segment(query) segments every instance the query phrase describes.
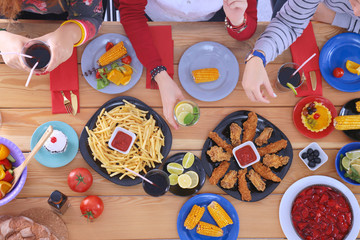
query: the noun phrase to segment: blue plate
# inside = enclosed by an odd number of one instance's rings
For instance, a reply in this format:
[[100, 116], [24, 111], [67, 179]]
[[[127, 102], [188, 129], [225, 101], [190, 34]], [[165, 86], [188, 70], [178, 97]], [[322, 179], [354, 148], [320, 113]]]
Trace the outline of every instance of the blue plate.
[[[237, 239], [239, 232], [239, 219], [236, 211], [232, 204], [228, 200], [221, 196], [215, 194], [205, 193], [196, 196], [188, 200], [182, 207], [179, 213], [177, 221], [177, 228], [179, 236], [181, 240], [191, 240], [195, 239], [212, 240], [233, 240]], [[184, 222], [187, 216], [191, 210], [194, 204], [195, 204], [201, 207], [205, 207], [205, 212], [201, 219], [201, 221], [217, 225], [213, 218], [211, 216], [207, 209], [207, 205], [208, 205], [213, 201], [217, 201], [221, 205], [231, 218], [233, 220], [233, 224], [222, 228], [224, 235], [221, 237], [212, 237], [200, 235], [196, 233], [196, 227], [192, 230], [187, 230], [184, 226]]]
[[[202, 101], [216, 101], [226, 97], [233, 91], [237, 84], [239, 77], [239, 65], [235, 56], [228, 48], [216, 42], [211, 42], [207, 41], [198, 43], [192, 46], [185, 51], [179, 62], [179, 79], [184, 89], [193, 97]], [[220, 76], [216, 81], [204, 83], [195, 83], [192, 77], [191, 72], [194, 70], [201, 69], [204, 68], [216, 68], [219, 70]]]
[[54, 130], [58, 130], [63, 132], [67, 136], [68, 140], [68, 145], [65, 152], [53, 154], [48, 151], [43, 147], [41, 148], [35, 156], [35, 159], [41, 164], [47, 167], [55, 168], [64, 166], [72, 161], [76, 155], [78, 151], [79, 147], [79, 142], [78, 137], [74, 129], [69, 125], [63, 122], [59, 121], [52, 121], [45, 123], [38, 127], [33, 134], [31, 140], [31, 149], [33, 149], [38, 141], [39, 141], [41, 137], [48, 127], [50, 125], [52, 125]]
[[[109, 94], [116, 94], [124, 92], [136, 85], [140, 78], [143, 70], [143, 66], [138, 59], [134, 50], [128, 38], [122, 35], [113, 33], [108, 33], [110, 34], [105, 34], [98, 37], [89, 43], [86, 47], [82, 55], [81, 63], [81, 67], [83, 75], [89, 84], [95, 89], [101, 92]], [[89, 70], [99, 68], [97, 61], [105, 52], [105, 47], [107, 42], [111, 42], [115, 44], [119, 43], [119, 42], [123, 41], [128, 53], [127, 53], [132, 59], [131, 66], [135, 69], [132, 75], [129, 83], [125, 86], [122, 85], [118, 86], [110, 81], [109, 85], [102, 89], [97, 89], [97, 83], [95, 73], [87, 76], [84, 74]]]
[[[360, 76], [349, 72], [346, 68], [346, 61], [350, 60], [360, 64], [360, 35], [355, 33], [342, 33], [331, 38], [324, 46], [321, 51], [319, 59], [319, 64], [322, 75], [327, 82], [333, 87], [341, 91], [348, 92], [353, 92], [360, 91]], [[343, 77], [339, 78], [335, 78], [332, 73], [335, 68], [339, 67], [343, 69], [344, 73]]]

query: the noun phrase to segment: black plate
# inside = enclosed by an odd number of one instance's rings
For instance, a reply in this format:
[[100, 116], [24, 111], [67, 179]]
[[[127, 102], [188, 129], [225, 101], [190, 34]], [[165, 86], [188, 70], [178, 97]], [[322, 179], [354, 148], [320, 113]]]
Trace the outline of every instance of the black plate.
[[[350, 115], [358, 115], [360, 114], [356, 109], [356, 104], [354, 104], [358, 101], [360, 101], [360, 98], [356, 98], [346, 103], [341, 109], [339, 113], [339, 116]], [[359, 141], [360, 139], [360, 130], [344, 130], [343, 132], [349, 137], [355, 140]]]
[[[283, 179], [289, 169], [291, 165], [293, 156], [293, 152], [291, 144], [286, 135], [273, 124], [269, 121], [261, 116], [257, 114], [258, 120], [256, 131], [255, 140], [257, 136], [258, 137], [265, 127], [269, 127], [273, 128], [273, 132], [268, 142], [270, 143], [275, 142], [279, 140], [284, 139], [288, 141], [287, 147], [276, 153], [283, 156], [288, 156], [289, 160], [288, 164], [284, 166], [277, 169], [271, 168], [274, 173], [279, 177]], [[230, 143], [230, 127], [231, 123], [235, 122], [242, 127], [244, 122], [248, 119], [248, 115], [249, 111], [242, 110], [232, 113], [223, 119], [213, 131], [217, 133], [223, 139]], [[213, 171], [220, 163], [216, 163], [212, 162], [206, 152], [208, 150], [214, 145], [217, 145], [209, 137], [205, 142], [203, 148], [201, 157], [204, 169], [208, 176], [210, 177]], [[251, 183], [247, 178], [249, 190], [251, 191], [252, 198], [251, 202], [259, 201], [267, 196], [272, 193], [279, 184], [274, 182], [270, 180], [265, 181], [266, 185], [266, 188], [264, 192], [258, 191]], [[217, 185], [225, 192], [235, 198], [241, 200], [241, 195], [238, 190], [238, 185], [237, 183], [233, 189], [225, 189], [221, 188], [220, 183], [221, 179]], [[241, 169], [236, 162], [233, 155], [230, 161], [230, 166], [228, 170], [239, 170]], [[248, 172], [252, 168], [248, 166]]]
[[[188, 171], [194, 171], [198, 174], [199, 178], [199, 182], [197, 186], [195, 188], [189, 189], [185, 189], [181, 188], [178, 184], [176, 185], [170, 186], [170, 190], [169, 191], [175, 195], [182, 196], [187, 196], [192, 195], [196, 193], [201, 189], [205, 182], [206, 176], [201, 161], [198, 157], [194, 155], [195, 156], [195, 160], [193, 165], [189, 168], [188, 169], [184, 169], [184, 173]], [[168, 164], [173, 162], [178, 163], [182, 166], [182, 160], [186, 153], [187, 152], [181, 152], [174, 155], [173, 155], [166, 160], [166, 164], [164, 165], [163, 169], [169, 176], [170, 174], [167, 170], [167, 166]]]
[[[89, 129], [93, 129], [97, 120], [98, 116], [104, 107], [108, 111], [116, 107], [124, 104], [123, 99], [133, 104], [138, 108], [142, 110], [148, 111], [147, 118], [151, 115], [153, 116], [156, 122], [156, 125], [160, 127], [165, 137], [165, 146], [162, 147], [161, 152], [164, 160], [169, 153], [172, 145], [172, 135], [169, 127], [162, 117], [150, 107], [141, 101], [135, 98], [127, 96], [121, 96], [112, 99], [100, 107], [89, 120], [86, 125]], [[81, 154], [87, 163], [97, 172], [102, 176], [112, 182], [116, 184], [126, 186], [130, 186], [138, 184], [143, 181], [138, 177], [132, 179], [127, 176], [120, 180], [118, 176], [110, 177], [105, 168], [102, 169], [100, 161], [94, 161], [91, 150], [88, 143], [88, 134], [86, 131], [85, 126], [80, 137], [80, 143], [79, 145]], [[154, 165], [157, 169], [161, 163]]]

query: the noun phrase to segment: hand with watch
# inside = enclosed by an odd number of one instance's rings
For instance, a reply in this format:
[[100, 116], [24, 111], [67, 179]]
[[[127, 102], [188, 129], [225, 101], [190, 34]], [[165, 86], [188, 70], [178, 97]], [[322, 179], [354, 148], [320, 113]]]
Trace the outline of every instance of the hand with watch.
[[247, 25], [247, 19], [246, 14], [245, 12], [248, 6], [247, 0], [223, 0], [223, 8], [226, 15], [225, 22], [225, 26], [239, 33], [246, 29]]
[[266, 71], [265, 69], [266, 61], [265, 55], [262, 51], [254, 50], [249, 53], [245, 59], [246, 64], [243, 76], [242, 85], [248, 98], [254, 102], [259, 102], [270, 103], [269, 99], [264, 94], [262, 87], [264, 87], [268, 95], [272, 97], [277, 97], [273, 90]]

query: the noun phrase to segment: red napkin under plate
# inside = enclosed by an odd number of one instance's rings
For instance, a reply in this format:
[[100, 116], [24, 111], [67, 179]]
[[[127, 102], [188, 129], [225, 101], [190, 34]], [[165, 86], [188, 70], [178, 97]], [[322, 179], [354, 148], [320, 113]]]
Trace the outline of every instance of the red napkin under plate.
[[[174, 43], [172, 39], [172, 37], [171, 26], [151, 26], [150, 31], [152, 35], [153, 41], [162, 60], [163, 64], [167, 69], [168, 74], [172, 77], [173, 77], [174, 73], [173, 54], [174, 56]], [[158, 89], [157, 83], [154, 81], [152, 81], [150, 71], [153, 69], [147, 69], [146, 76], [146, 88], [149, 89]]]
[[71, 101], [70, 90], [77, 96], [78, 100], [78, 113], [80, 112], [79, 97], [79, 87], [78, 72], [77, 57], [77, 53], [76, 48], [74, 48], [72, 56], [66, 61], [59, 65], [57, 68], [50, 72], [50, 87], [52, 98], [52, 113], [54, 114], [63, 113], [67, 113], [64, 104], [64, 100], [62, 95], [60, 91], [63, 91], [66, 97]]
[[[322, 96], [322, 78], [319, 66], [319, 52], [313, 30], [312, 24], [310, 21], [309, 24], [305, 29], [303, 33], [290, 47], [291, 52], [292, 54], [293, 62], [298, 64], [299, 66], [309, 58], [314, 52], [317, 55], [312, 59], [302, 68], [305, 74], [306, 80], [300, 87], [296, 88], [297, 92], [297, 97], [300, 97], [314, 95], [318, 95]], [[315, 71], [316, 77], [317, 82], [315, 91], [312, 90], [310, 74], [311, 71]]]

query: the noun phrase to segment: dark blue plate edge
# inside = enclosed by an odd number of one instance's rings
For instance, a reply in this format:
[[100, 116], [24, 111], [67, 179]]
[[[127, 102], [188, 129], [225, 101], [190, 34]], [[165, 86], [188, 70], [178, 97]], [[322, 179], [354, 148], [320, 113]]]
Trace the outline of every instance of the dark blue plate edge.
[[[124, 105], [123, 99], [135, 105], [140, 109], [148, 111], [153, 116], [156, 121], [156, 125], [160, 127], [165, 137], [165, 145], [162, 149], [161, 152], [163, 156], [163, 161], [165, 160], [171, 149], [172, 143], [172, 135], [171, 131], [169, 127], [163, 118], [154, 110], [149, 106], [143, 102], [133, 97], [127, 96], [120, 96], [112, 99], [103, 104], [92, 116], [84, 127], [81, 133], [80, 137], [80, 141], [79, 145], [80, 151], [85, 161], [98, 173], [106, 179], [118, 185], [125, 186], [131, 186], [139, 184], [143, 181], [139, 177], [133, 179], [126, 177], [120, 180], [118, 176], [110, 177], [107, 173], [105, 169], [99, 166], [100, 162], [98, 160], [94, 161], [91, 152], [90, 148], [88, 146], [88, 135], [85, 126], [89, 126], [89, 129], [93, 129], [97, 120], [97, 116], [99, 115], [103, 108], [105, 108], [108, 110], [120, 105]], [[162, 163], [155, 164], [155, 168], [159, 168]]]

